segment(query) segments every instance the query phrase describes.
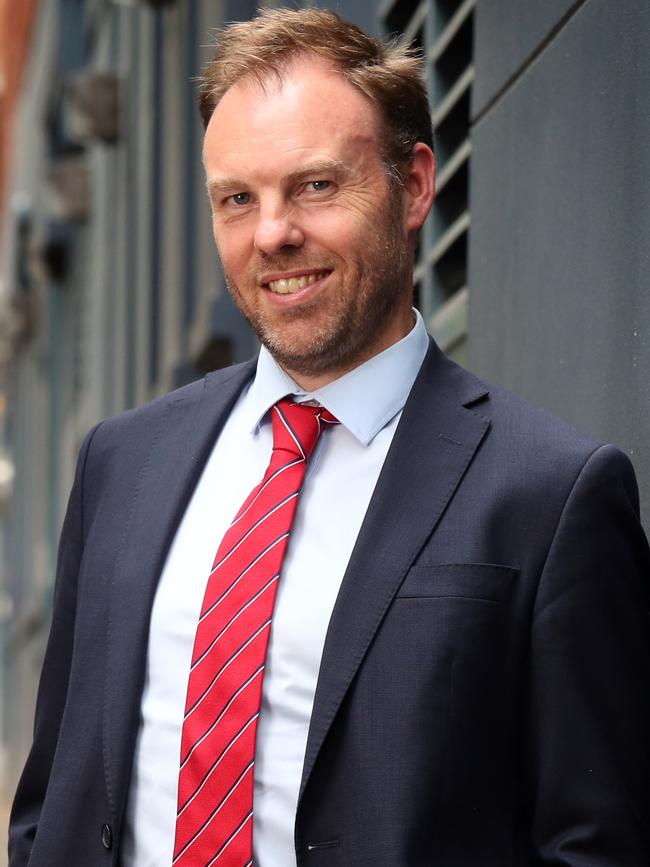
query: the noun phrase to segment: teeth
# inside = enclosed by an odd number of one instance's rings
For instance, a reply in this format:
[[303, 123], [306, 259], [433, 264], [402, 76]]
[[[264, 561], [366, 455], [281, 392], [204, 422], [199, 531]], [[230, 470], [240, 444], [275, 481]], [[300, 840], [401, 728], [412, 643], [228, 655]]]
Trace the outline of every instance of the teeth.
[[273, 281], [268, 284], [270, 290], [278, 294], [291, 294], [316, 282], [324, 274], [320, 273], [312, 273], [300, 276]]

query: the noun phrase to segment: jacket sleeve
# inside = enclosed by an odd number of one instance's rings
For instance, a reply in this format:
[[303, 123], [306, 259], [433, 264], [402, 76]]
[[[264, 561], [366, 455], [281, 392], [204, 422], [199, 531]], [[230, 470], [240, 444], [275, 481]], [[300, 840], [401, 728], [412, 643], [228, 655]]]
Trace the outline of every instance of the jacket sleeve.
[[648, 624], [648, 589], [650, 581], [650, 553], [639, 519], [636, 481], [629, 460], [615, 448], [605, 445], [590, 456], [576, 481], [562, 513], [538, 586], [531, 631], [529, 704], [525, 746], [532, 841], [531, 864], [559, 867], [646, 867], [650, 862], [650, 648]]
[[82, 556], [84, 531], [83, 492], [87, 458], [95, 427], [87, 434], [79, 453], [73, 487], [70, 495], [59, 546], [51, 628], [39, 685], [35, 718], [33, 744], [17, 789], [11, 815], [9, 830], [9, 867], [24, 867], [28, 865], [58, 741], [61, 722], [65, 708], [73, 646], [78, 572]]

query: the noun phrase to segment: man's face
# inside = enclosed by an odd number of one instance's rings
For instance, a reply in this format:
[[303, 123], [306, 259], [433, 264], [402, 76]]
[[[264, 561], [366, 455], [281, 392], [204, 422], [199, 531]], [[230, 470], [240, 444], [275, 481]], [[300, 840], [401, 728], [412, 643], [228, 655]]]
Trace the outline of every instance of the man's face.
[[204, 159], [213, 213], [213, 229], [230, 292], [246, 318], [280, 364], [304, 383], [306, 378], [319, 384], [345, 372], [402, 337], [411, 328], [411, 269], [402, 192], [393, 190], [380, 151], [381, 126], [374, 106], [339, 74], [317, 60], [299, 59], [291, 65], [282, 84], [271, 77], [263, 90], [253, 81], [244, 79], [229, 89], [217, 106], [205, 134]]

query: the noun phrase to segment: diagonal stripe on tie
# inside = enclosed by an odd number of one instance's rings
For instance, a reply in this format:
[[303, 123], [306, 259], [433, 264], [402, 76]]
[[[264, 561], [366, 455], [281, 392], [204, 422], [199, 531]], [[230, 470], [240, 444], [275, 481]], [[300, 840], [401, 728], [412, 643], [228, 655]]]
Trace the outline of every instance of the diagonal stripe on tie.
[[194, 867], [198, 865], [221, 867], [248, 867], [252, 864], [253, 782], [256, 732], [261, 703], [262, 685], [274, 604], [283, 561], [308, 461], [324, 428], [338, 423], [323, 407], [303, 406], [284, 399], [272, 409], [273, 451], [264, 478], [246, 498], [220, 544], [208, 579], [195, 637], [182, 732], [177, 814], [173, 867]]

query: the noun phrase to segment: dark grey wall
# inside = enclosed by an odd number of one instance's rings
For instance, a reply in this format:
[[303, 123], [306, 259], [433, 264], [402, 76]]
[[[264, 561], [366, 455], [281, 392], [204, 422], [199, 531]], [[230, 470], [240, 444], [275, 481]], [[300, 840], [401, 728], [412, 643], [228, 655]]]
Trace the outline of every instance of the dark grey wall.
[[497, 95], [500, 90], [551, 36], [565, 18], [586, 1], [584, 0], [512, 0], [478, 0], [475, 15], [475, 31], [481, 43], [476, 45], [475, 60], [476, 78], [472, 93], [472, 114], [474, 118]]
[[[614, 441], [630, 454], [639, 475], [646, 526], [650, 527], [650, 46], [650, 4], [645, 0], [587, 0], [563, 25], [534, 60], [474, 125], [471, 182], [469, 365], [488, 378], [512, 388], [598, 438]], [[521, 22], [524, 8], [530, 15], [530, 28], [538, 31], [539, 7], [547, 5], [561, 14], [562, 3], [522, 3], [518, 0], [479, 0], [475, 41], [476, 71], [485, 70], [486, 81], [476, 80], [477, 102], [490, 100], [509, 74], [494, 57], [495, 14], [506, 33], [502, 43], [510, 46], [528, 27]]]

